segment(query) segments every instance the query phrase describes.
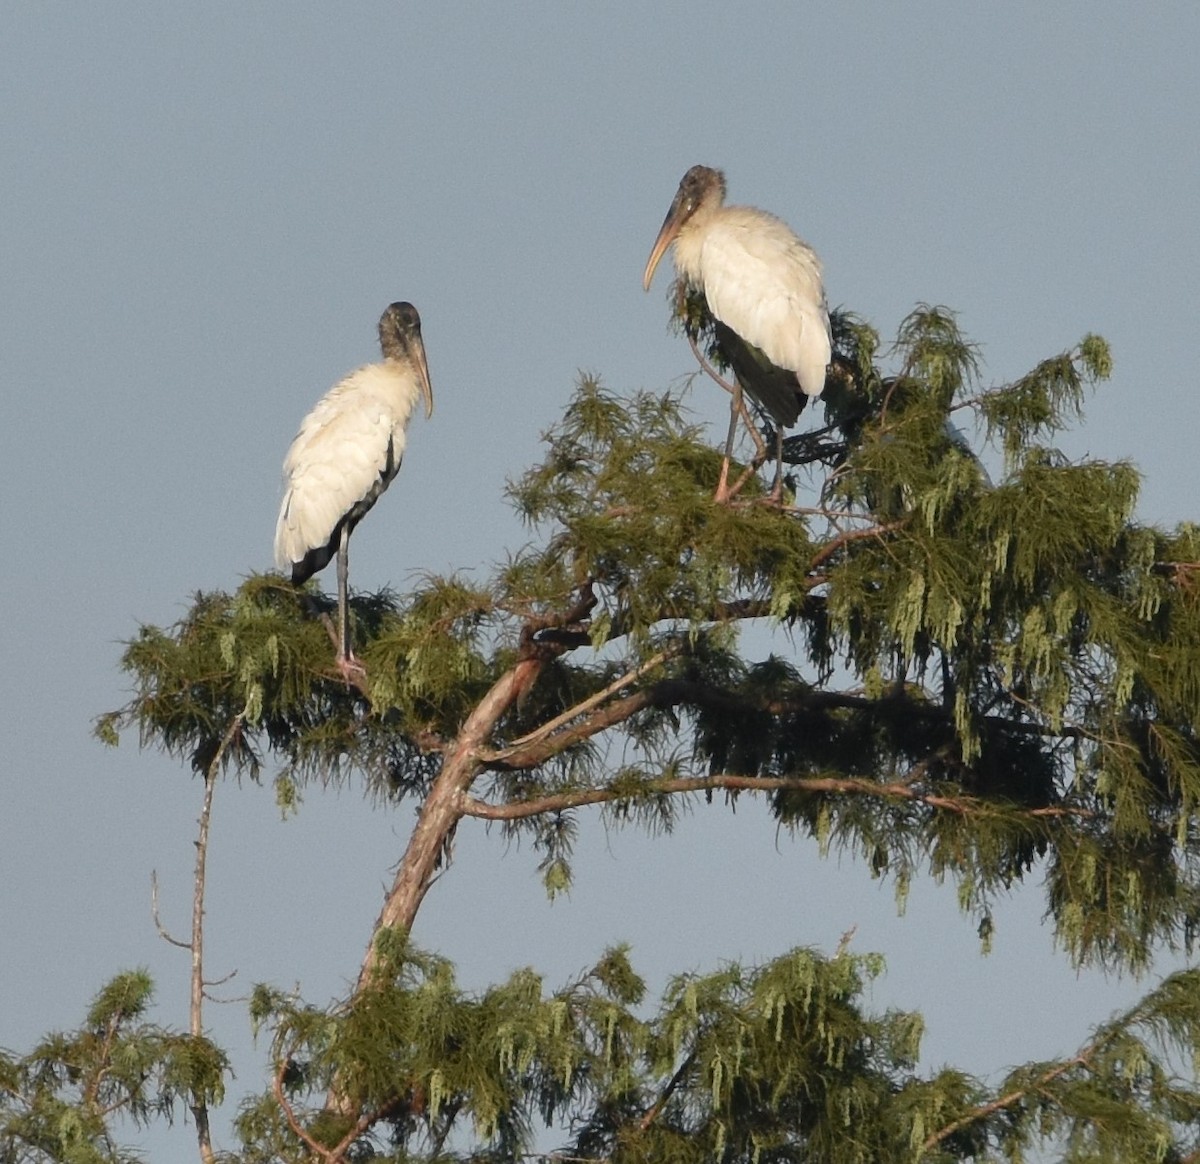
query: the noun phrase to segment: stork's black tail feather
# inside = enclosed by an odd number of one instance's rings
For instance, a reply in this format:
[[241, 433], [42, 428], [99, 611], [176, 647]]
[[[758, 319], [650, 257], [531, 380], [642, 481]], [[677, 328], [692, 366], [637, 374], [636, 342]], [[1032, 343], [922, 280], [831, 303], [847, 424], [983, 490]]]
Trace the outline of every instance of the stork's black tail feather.
[[778, 428], [785, 429], [794, 426], [807, 401], [807, 397], [802, 393], [795, 373], [772, 363], [761, 350], [746, 342], [734, 331], [719, 321], [714, 320], [714, 333], [720, 354], [739, 382], [743, 390], [767, 413]]

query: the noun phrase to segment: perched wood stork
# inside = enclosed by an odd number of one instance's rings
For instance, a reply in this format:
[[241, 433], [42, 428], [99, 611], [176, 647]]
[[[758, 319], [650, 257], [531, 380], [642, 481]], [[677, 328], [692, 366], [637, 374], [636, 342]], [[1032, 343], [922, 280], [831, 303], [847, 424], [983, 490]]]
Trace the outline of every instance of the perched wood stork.
[[775, 492], [781, 488], [782, 429], [793, 426], [808, 397], [822, 394], [832, 347], [829, 314], [817, 255], [779, 217], [749, 206], [725, 206], [726, 183], [722, 172], [697, 164], [684, 175], [654, 244], [644, 271], [643, 286], [648, 292], [657, 264], [673, 242], [676, 271], [686, 282], [701, 289], [718, 324], [717, 335], [729, 355], [737, 388], [718, 497], [723, 500], [742, 388], [753, 397], [775, 422], [777, 469]]
[[432, 393], [417, 310], [408, 302], [397, 302], [385, 309], [378, 326], [383, 361], [357, 368], [328, 391], [304, 419], [283, 463], [283, 497], [275, 535], [274, 554], [279, 569], [290, 569], [293, 583], [301, 584], [337, 557], [340, 640], [337, 663], [344, 676], [360, 669], [351, 650], [347, 599], [348, 541], [354, 528], [386, 489], [400, 468], [406, 442], [406, 429], [419, 397], [424, 399], [427, 418], [433, 411]]

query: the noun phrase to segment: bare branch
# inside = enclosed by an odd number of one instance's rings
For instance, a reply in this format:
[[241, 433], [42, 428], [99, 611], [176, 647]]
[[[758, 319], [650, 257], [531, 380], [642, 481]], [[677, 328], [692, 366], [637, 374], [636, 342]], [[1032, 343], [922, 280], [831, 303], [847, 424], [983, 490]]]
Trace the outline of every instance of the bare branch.
[[692, 351], [702, 371], [712, 379], [715, 383], [732, 396], [736, 395], [737, 389], [722, 377], [700, 350], [692, 334], [687, 334], [687, 338]]
[[826, 544], [809, 562], [808, 570], [812, 571], [824, 563], [848, 543], [870, 537], [879, 537], [902, 527], [906, 523], [902, 520], [876, 525], [866, 529], [846, 531]]
[[218, 979], [205, 979], [203, 984], [206, 989], [206, 997], [213, 1001], [217, 1001], [207, 994], [207, 988], [222, 985], [232, 980], [238, 972], [236, 968], [225, 975]]
[[[227, 751], [242, 729], [244, 717], [240, 714], [233, 718], [220, 741], [204, 775], [205, 787], [195, 844], [196, 856], [193, 884], [193, 898], [190, 940], [185, 942], [173, 937], [162, 924], [159, 909], [157, 875], [152, 871], [151, 880], [153, 920], [159, 935], [170, 944], [189, 951], [191, 964], [189, 1018], [189, 1034], [196, 1039], [203, 1037], [203, 1001], [206, 996], [205, 987], [216, 983], [206, 983], [203, 974], [203, 928], [207, 854], [212, 803], [216, 780]], [[215, 1164], [207, 1104], [199, 1095], [193, 1094], [190, 1108], [195, 1122], [199, 1155], [203, 1164]], [[228, 981], [236, 971], [218, 981]]]
[[487, 753], [480, 752], [478, 757], [482, 766], [499, 770], [513, 770], [535, 768], [571, 747], [613, 726], [626, 721], [638, 712], [661, 702], [658, 694], [665, 685], [659, 684], [652, 688], [635, 693], [599, 709], [553, 736], [512, 750], [507, 754], [496, 753], [496, 759], [487, 759]]
[[336, 1161], [336, 1156], [310, 1136], [298, 1119], [294, 1110], [287, 1098], [283, 1085], [283, 1079], [291, 1058], [290, 1053], [280, 1057], [272, 1081], [272, 1091], [290, 1129], [307, 1147], [314, 1155], [332, 1164]]
[[177, 939], [168, 932], [160, 920], [157, 875], [155, 870], [151, 871], [151, 899], [152, 917], [157, 931], [162, 938], [170, 944], [183, 949], [191, 949], [191, 943]]
[[[206, 866], [212, 805], [216, 780], [226, 753], [244, 726], [243, 714], [234, 717], [222, 738], [204, 774], [204, 793], [195, 844], [196, 854], [193, 883], [193, 896], [190, 941], [182, 941], [172, 936], [163, 925], [160, 918], [157, 876], [154, 870], [151, 875], [152, 915], [158, 934], [170, 944], [190, 952], [191, 971], [190, 976], [189, 1033], [195, 1039], [203, 1037], [203, 1002], [207, 996], [206, 987], [227, 982], [236, 974], [236, 970], [215, 981], [206, 981], [203, 976], [204, 905], [206, 882]], [[199, 1155], [203, 1164], [215, 1164], [207, 1104], [200, 1096], [193, 1095], [190, 1107], [195, 1123]]]
[[522, 746], [540, 742], [564, 725], [590, 711], [612, 695], [635, 682], [670, 659], [679, 655], [683, 649], [683, 643], [675, 643], [625, 673], [606, 687], [583, 700], [533, 731], [512, 741], [509, 745], [499, 750], [483, 753], [480, 758], [488, 763], [507, 758], [517, 753]]
[[1092, 1044], [1077, 1056], [1050, 1069], [1026, 1087], [1016, 1089], [997, 1099], [972, 1110], [929, 1136], [922, 1145], [922, 1151], [928, 1151], [956, 1132], [983, 1118], [1014, 1105], [1032, 1092], [1037, 1091], [1077, 1066], [1088, 1066], [1090, 1056], [1097, 1046]]
[[640, 1131], [646, 1131], [664, 1109], [670, 1098], [684, 1078], [694, 1065], [697, 1057], [697, 1052], [694, 1048], [685, 1058], [673, 1075], [661, 1094], [652, 1106], [648, 1109], [639, 1122], [638, 1126]]
[[[240, 732], [243, 724], [243, 714], [233, 717], [205, 773], [205, 788], [197, 835], [191, 937], [190, 1035], [197, 1040], [203, 1036], [203, 1003], [205, 996], [205, 982], [203, 973], [204, 908], [206, 883], [206, 866], [212, 805], [215, 785], [225, 753]], [[207, 1102], [194, 1093], [190, 1107], [195, 1121], [199, 1155], [203, 1164], [215, 1164]]]

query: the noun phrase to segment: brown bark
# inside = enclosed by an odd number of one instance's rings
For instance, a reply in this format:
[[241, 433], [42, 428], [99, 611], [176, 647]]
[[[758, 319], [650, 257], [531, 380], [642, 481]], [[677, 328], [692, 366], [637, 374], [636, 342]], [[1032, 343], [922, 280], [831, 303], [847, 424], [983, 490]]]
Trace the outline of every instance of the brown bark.
[[[204, 904], [206, 881], [206, 863], [213, 796], [221, 753], [216, 757], [205, 775], [205, 790], [196, 845], [196, 857], [190, 950], [191, 958], [189, 1030], [192, 1037], [198, 1039], [203, 1036], [203, 1008], [205, 984], [203, 973]], [[202, 1164], [214, 1164], [215, 1160], [207, 1103], [195, 1095], [190, 1106], [195, 1122], [198, 1150]], [[231, 739], [236, 726], [225, 739]], [[234, 724], [240, 726], [240, 716]]]
[[419, 817], [373, 930], [354, 992], [359, 993], [373, 981], [381, 964], [377, 938], [385, 931], [398, 927], [410, 930], [432, 881], [442, 854], [460, 818], [466, 814], [460, 800], [482, 769], [481, 753], [498, 720], [535, 679], [543, 660], [535, 654], [518, 662], [498, 680], [471, 713], [453, 743], [449, 745], [441, 769], [423, 803]]

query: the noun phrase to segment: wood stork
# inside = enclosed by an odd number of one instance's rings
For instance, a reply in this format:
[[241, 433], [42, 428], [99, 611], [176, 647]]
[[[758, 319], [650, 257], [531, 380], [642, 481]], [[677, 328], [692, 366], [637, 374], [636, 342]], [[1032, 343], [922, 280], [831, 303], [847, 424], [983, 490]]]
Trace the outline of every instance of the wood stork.
[[280, 570], [290, 568], [292, 583], [301, 584], [337, 557], [340, 641], [336, 663], [345, 678], [361, 668], [352, 654], [347, 600], [348, 540], [354, 528], [386, 489], [400, 468], [406, 442], [406, 429], [419, 397], [423, 397], [427, 417], [432, 414], [433, 399], [417, 309], [408, 302], [390, 304], [380, 318], [378, 329], [383, 361], [357, 368], [328, 391], [304, 419], [283, 463], [283, 497], [275, 534], [274, 553]]
[[726, 187], [723, 172], [698, 164], [685, 173], [651, 251], [642, 281], [648, 292], [656, 268], [665, 251], [673, 242], [675, 268], [682, 279], [703, 291], [711, 313], [719, 323], [716, 335], [729, 355], [736, 382], [729, 435], [717, 498], [724, 499], [728, 467], [743, 388], [775, 422], [777, 470], [774, 495], [780, 495], [782, 466], [782, 429], [794, 425], [808, 397], [822, 394], [833, 347], [820, 263], [815, 253], [779, 217], [750, 206], [724, 206]]

